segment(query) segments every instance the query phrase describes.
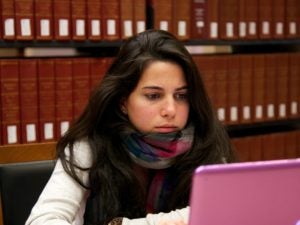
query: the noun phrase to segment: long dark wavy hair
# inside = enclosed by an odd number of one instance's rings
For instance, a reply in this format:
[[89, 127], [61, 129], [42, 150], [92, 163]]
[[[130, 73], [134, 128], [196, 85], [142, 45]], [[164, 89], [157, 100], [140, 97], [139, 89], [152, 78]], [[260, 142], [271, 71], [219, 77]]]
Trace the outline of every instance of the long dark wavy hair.
[[[120, 99], [126, 99], [135, 88], [145, 68], [153, 61], [169, 61], [180, 65], [184, 72], [188, 88], [190, 110], [189, 121], [195, 126], [194, 141], [191, 150], [177, 158], [169, 171], [176, 175], [177, 179], [170, 196], [164, 207], [165, 212], [188, 205], [192, 174], [197, 166], [205, 164], [214, 164], [235, 161], [235, 156], [231, 147], [229, 139], [225, 130], [216, 117], [206, 92], [199, 72], [191, 56], [182, 43], [171, 34], [165, 31], [157, 30], [147, 30], [125, 41], [101, 82], [92, 93], [86, 108], [80, 117], [71, 126], [67, 133], [58, 141], [57, 148], [58, 157], [62, 162], [65, 169], [77, 182], [84, 186], [75, 171], [79, 166], [75, 164], [73, 146], [77, 141], [85, 139], [90, 146], [92, 154], [91, 168], [78, 168], [89, 171], [89, 185], [84, 187], [89, 189], [91, 193], [88, 202], [85, 215], [86, 224], [104, 224], [116, 217], [138, 218], [146, 216], [145, 204], [147, 194], [138, 179], [134, 170], [133, 163], [126, 151], [122, 146], [118, 128], [120, 123], [128, 123], [128, 119], [123, 115], [120, 109]], [[65, 147], [70, 148], [70, 156], [66, 155]]]

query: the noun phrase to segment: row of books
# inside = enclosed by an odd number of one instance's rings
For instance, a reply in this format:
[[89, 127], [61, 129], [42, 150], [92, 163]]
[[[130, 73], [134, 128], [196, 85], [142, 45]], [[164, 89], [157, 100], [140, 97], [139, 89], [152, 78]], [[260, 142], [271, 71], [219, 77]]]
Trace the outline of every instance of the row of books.
[[227, 125], [252, 123], [300, 118], [300, 53], [268, 53], [266, 54], [243, 54], [195, 55], [194, 58], [201, 73], [206, 89], [220, 121]]
[[250, 161], [273, 160], [281, 159], [300, 158], [300, 130], [295, 130], [293, 131], [289, 131], [258, 135], [252, 136], [248, 136], [236, 138], [231, 139], [232, 143], [236, 150], [241, 161]]
[[1, 95], [0, 104], [0, 127], [0, 145], [13, 144], [28, 143], [52, 141], [57, 140], [68, 128], [71, 122], [80, 115], [87, 102], [92, 89], [100, 82], [104, 72], [110, 64], [112, 58], [94, 58], [51, 58], [29, 59], [0, 59], [0, 91]]
[[[70, 123], [79, 116], [86, 104], [92, 89], [98, 83], [110, 64], [113, 58], [104, 57], [100, 58], [82, 57], [78, 58], [50, 58], [0, 59], [0, 91], [1, 95], [0, 104], [0, 116], [2, 136], [0, 133], [1, 144], [10, 144], [51, 141], [56, 140], [68, 129]], [[220, 121], [227, 125], [263, 122], [268, 121], [285, 120], [293, 118], [300, 118], [300, 53], [278, 53], [274, 54], [222, 55], [193, 55], [199, 69], [209, 96]]]
[[300, 38], [300, 1], [296, 0], [192, 0], [192, 12], [191, 16], [192, 30], [191, 35], [192, 39], [222, 39], [226, 40], [231, 39], [277, 39]]
[[53, 0], [0, 0], [2, 5], [0, 15], [1, 13], [0, 39], [9, 40], [39, 40], [78, 41], [89, 40], [93, 41], [106, 40], [117, 40], [129, 37], [136, 33], [146, 30], [146, 0]]
[[196, 39], [275, 39], [300, 38], [300, 2], [296, 0], [173, 0], [67, 0], [1, 0], [2, 7], [1, 12], [0, 38], [4, 40], [38, 40], [79, 41], [90, 40], [94, 41], [107, 40], [112, 41], [125, 39], [148, 28], [155, 28], [169, 31], [175, 34], [181, 40]]

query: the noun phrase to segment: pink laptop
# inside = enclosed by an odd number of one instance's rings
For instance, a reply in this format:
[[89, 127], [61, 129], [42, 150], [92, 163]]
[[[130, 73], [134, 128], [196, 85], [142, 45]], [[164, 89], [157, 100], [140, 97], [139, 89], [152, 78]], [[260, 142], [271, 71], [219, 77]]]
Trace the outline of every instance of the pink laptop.
[[201, 166], [195, 170], [192, 186], [190, 204], [191, 207], [189, 225], [300, 225], [300, 159], [293, 159], [289, 160], [279, 160], [255, 162], [250, 162], [229, 164], [217, 165]]

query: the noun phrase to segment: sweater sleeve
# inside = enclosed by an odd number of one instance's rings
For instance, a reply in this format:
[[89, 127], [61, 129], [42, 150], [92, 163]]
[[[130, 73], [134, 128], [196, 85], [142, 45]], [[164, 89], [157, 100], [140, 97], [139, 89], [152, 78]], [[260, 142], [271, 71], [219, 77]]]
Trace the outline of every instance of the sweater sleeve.
[[187, 207], [169, 212], [168, 213], [148, 214], [145, 218], [133, 219], [123, 218], [122, 223], [122, 225], [157, 225], [160, 223], [158, 222], [169, 220], [181, 220], [188, 224], [189, 211], [190, 207], [188, 205]]
[[[53, 172], [32, 210], [25, 224], [26, 225], [56, 225], [83, 224], [83, 219], [82, 219], [85, 207], [86, 200], [88, 196], [88, 191], [67, 174], [63, 168], [60, 160], [58, 160], [56, 164]], [[90, 166], [91, 161], [90, 146], [85, 142], [79, 142], [74, 145], [74, 154], [76, 162], [81, 166], [86, 167]], [[86, 184], [88, 183], [88, 171], [77, 170], [79, 178]], [[67, 153], [68, 149], [66, 149]]]

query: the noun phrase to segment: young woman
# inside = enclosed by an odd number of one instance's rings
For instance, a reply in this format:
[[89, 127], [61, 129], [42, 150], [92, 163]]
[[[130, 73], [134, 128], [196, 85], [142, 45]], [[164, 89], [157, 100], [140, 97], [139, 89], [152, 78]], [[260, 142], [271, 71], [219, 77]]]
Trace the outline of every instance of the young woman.
[[189, 210], [189, 198], [192, 174], [196, 167], [205, 164], [214, 164], [234, 161], [234, 156], [227, 133], [217, 119], [208, 98], [198, 70], [191, 56], [180, 41], [168, 32], [156, 30], [148, 30], [129, 39], [125, 42], [101, 83], [94, 91], [84, 112], [57, 144], [58, 159], [55, 169], [26, 223], [27, 225], [70, 224], [127, 224], [180, 224], [187, 223]]

